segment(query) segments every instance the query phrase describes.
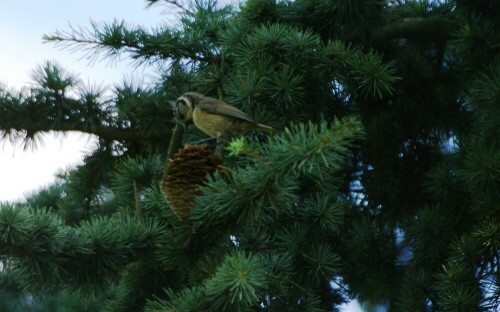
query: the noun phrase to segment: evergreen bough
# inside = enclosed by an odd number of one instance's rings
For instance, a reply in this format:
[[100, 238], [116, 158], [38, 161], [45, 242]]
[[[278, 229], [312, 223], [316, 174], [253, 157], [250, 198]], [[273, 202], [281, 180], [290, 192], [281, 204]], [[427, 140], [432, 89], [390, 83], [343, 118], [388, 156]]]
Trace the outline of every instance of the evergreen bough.
[[[369, 304], [384, 303], [393, 311], [491, 311], [499, 308], [500, 190], [500, 91], [500, 6], [497, 1], [381, 1], [254, 0], [224, 5], [208, 0], [186, 2], [148, 0], [148, 5], [166, 4], [178, 13], [178, 20], [149, 30], [123, 21], [91, 22], [89, 27], [75, 26], [46, 35], [44, 40], [96, 59], [127, 55], [138, 65], [155, 63], [162, 75], [155, 86], [145, 87], [127, 83], [116, 85], [111, 94], [98, 87], [86, 85], [53, 61], [40, 65], [33, 72], [33, 85], [19, 91], [0, 86], [0, 138], [35, 147], [43, 133], [76, 131], [97, 136], [98, 145], [81, 166], [60, 175], [57, 183], [31, 196], [25, 203], [2, 203], [0, 209], [0, 309], [11, 311], [34, 309], [64, 311], [331, 311], [352, 297]], [[225, 100], [251, 115], [254, 120], [278, 128], [282, 134], [267, 137], [257, 133], [233, 140], [225, 151], [224, 164], [232, 173], [208, 175], [190, 209], [189, 222], [180, 221], [165, 201], [159, 186], [171, 141], [191, 142], [204, 136], [193, 127], [181, 138], [169, 102], [188, 90]]]

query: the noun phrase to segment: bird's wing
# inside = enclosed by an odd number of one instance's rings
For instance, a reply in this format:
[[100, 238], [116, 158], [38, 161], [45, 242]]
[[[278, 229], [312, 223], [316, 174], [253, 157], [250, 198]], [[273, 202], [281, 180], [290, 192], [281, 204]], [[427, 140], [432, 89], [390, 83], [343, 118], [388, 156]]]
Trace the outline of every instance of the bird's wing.
[[222, 101], [216, 99], [210, 98], [205, 98], [198, 103], [197, 106], [200, 110], [210, 113], [215, 114], [232, 117], [252, 123], [256, 123], [251, 119], [252, 118], [240, 110]]

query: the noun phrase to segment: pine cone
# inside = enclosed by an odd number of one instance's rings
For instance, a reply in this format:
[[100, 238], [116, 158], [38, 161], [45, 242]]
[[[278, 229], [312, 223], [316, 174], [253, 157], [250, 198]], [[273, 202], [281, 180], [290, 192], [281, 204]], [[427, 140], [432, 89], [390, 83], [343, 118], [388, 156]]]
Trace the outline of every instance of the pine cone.
[[161, 182], [160, 187], [167, 202], [173, 211], [181, 220], [185, 222], [189, 220], [190, 212], [190, 208], [196, 197], [200, 194], [199, 187], [204, 183], [207, 174], [212, 175], [217, 169], [226, 172], [230, 169], [223, 167], [221, 159], [216, 155], [205, 145], [187, 145], [172, 157], [174, 159], [169, 159]]

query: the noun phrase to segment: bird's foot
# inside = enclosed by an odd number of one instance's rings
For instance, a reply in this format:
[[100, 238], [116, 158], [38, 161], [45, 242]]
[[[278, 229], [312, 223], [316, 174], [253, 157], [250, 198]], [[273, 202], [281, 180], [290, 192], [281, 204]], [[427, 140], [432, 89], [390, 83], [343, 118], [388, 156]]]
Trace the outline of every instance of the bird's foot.
[[195, 145], [208, 144], [209, 146], [213, 146], [217, 144], [217, 139], [212, 137], [204, 139], [198, 141], [190, 142], [185, 143], [191, 145]]

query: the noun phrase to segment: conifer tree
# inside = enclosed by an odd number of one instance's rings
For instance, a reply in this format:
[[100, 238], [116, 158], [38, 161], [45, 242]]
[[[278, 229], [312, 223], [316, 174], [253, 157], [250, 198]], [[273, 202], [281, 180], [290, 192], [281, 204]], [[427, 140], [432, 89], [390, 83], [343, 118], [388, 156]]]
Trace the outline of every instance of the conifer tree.
[[[0, 88], [0, 129], [3, 139], [33, 145], [46, 131], [77, 131], [98, 136], [99, 145], [82, 165], [60, 176], [58, 183], [29, 198], [26, 203], [2, 204], [0, 210], [0, 247], [2, 274], [0, 307], [14, 311], [40, 304], [66, 311], [333, 311], [352, 297], [368, 303], [385, 303], [391, 311], [491, 311], [499, 308], [500, 183], [500, 4], [493, 0], [470, 1], [310, 0], [248, 0], [239, 4], [200, 0], [191, 3], [166, 0], [168, 6], [179, 10], [179, 20], [150, 30], [118, 21], [71, 28], [46, 35], [43, 40], [97, 57], [110, 58], [125, 54], [139, 65], [156, 64], [163, 75], [154, 88], [120, 84], [109, 98], [98, 88], [86, 86], [55, 63], [42, 64], [33, 72], [34, 86], [22, 91]], [[261, 122], [280, 130], [280, 135], [249, 134], [230, 142], [222, 160], [215, 161], [211, 152], [176, 148], [204, 136], [192, 126], [186, 134], [181, 133], [169, 103], [188, 90], [225, 100]], [[166, 201], [159, 184], [186, 202], [182, 216], [177, 209], [182, 200]], [[197, 185], [193, 192], [183, 193], [184, 185]], [[162, 5], [162, 1], [148, 0], [149, 5]]]

